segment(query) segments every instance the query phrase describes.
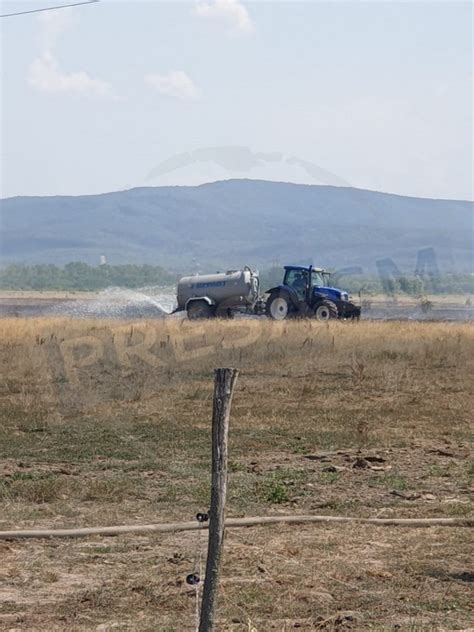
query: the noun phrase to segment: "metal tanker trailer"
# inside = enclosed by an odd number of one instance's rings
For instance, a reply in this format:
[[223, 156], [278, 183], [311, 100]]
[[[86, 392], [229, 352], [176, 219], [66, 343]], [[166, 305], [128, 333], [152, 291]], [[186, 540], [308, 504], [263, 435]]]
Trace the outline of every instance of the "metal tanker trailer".
[[225, 272], [218, 272], [214, 274], [188, 276], [181, 278], [177, 287], [177, 298], [178, 306], [176, 311], [186, 311], [189, 319], [231, 316], [234, 311], [256, 313], [261, 300], [259, 278], [258, 273], [246, 265], [242, 270], [232, 270]]

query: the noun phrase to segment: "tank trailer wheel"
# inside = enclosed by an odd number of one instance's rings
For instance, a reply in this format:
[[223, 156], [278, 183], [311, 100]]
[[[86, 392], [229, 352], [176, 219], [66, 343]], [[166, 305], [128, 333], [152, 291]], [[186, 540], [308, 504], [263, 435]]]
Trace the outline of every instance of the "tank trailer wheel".
[[214, 315], [212, 307], [205, 301], [201, 300], [197, 301], [193, 301], [188, 305], [187, 309], [187, 313], [188, 319], [192, 320], [199, 319], [209, 319]]
[[284, 320], [288, 316], [290, 307], [288, 298], [283, 295], [277, 294], [272, 294], [269, 298], [266, 304], [266, 315], [275, 320]]
[[315, 307], [314, 314], [315, 318], [320, 321], [325, 321], [338, 318], [338, 312], [336, 304], [329, 300], [323, 300]]
[[234, 318], [234, 314], [231, 308], [227, 308], [221, 309], [218, 308], [215, 314], [217, 318], [224, 319], [232, 319]]

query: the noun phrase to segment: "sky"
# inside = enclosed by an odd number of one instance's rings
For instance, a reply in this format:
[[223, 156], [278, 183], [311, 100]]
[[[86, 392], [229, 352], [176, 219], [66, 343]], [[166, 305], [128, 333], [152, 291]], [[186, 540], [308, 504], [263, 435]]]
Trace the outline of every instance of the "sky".
[[[180, 2], [102, 0], [89, 5], [1, 19], [1, 196], [94, 194], [139, 186], [188, 185], [236, 177], [350, 186], [405, 195], [438, 198], [473, 199], [472, 72], [472, 2], [445, 1], [247, 2], [236, 0], [203, 0]], [[68, 0], [2, 1], [1, 14], [63, 4]]]

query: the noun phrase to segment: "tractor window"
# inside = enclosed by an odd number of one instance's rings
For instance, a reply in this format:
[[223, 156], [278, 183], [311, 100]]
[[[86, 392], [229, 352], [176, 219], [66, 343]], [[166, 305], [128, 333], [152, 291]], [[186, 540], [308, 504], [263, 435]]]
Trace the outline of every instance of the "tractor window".
[[294, 288], [300, 297], [304, 298], [307, 282], [308, 275], [307, 271], [303, 270], [295, 270], [287, 270], [284, 283], [289, 286]]
[[325, 279], [323, 274], [319, 272], [313, 270], [312, 275], [312, 286], [325, 286]]

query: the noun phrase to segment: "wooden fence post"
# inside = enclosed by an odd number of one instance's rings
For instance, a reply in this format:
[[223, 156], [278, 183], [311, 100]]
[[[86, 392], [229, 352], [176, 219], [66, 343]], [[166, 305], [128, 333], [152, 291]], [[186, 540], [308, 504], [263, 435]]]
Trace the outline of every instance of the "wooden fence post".
[[199, 628], [199, 632], [212, 632], [214, 629], [220, 568], [224, 537], [225, 509], [227, 486], [228, 454], [228, 434], [231, 405], [233, 392], [238, 375], [238, 370], [233, 368], [217, 368], [215, 372], [215, 380], [212, 422], [212, 458], [211, 499], [209, 521], [209, 531], [208, 550]]

